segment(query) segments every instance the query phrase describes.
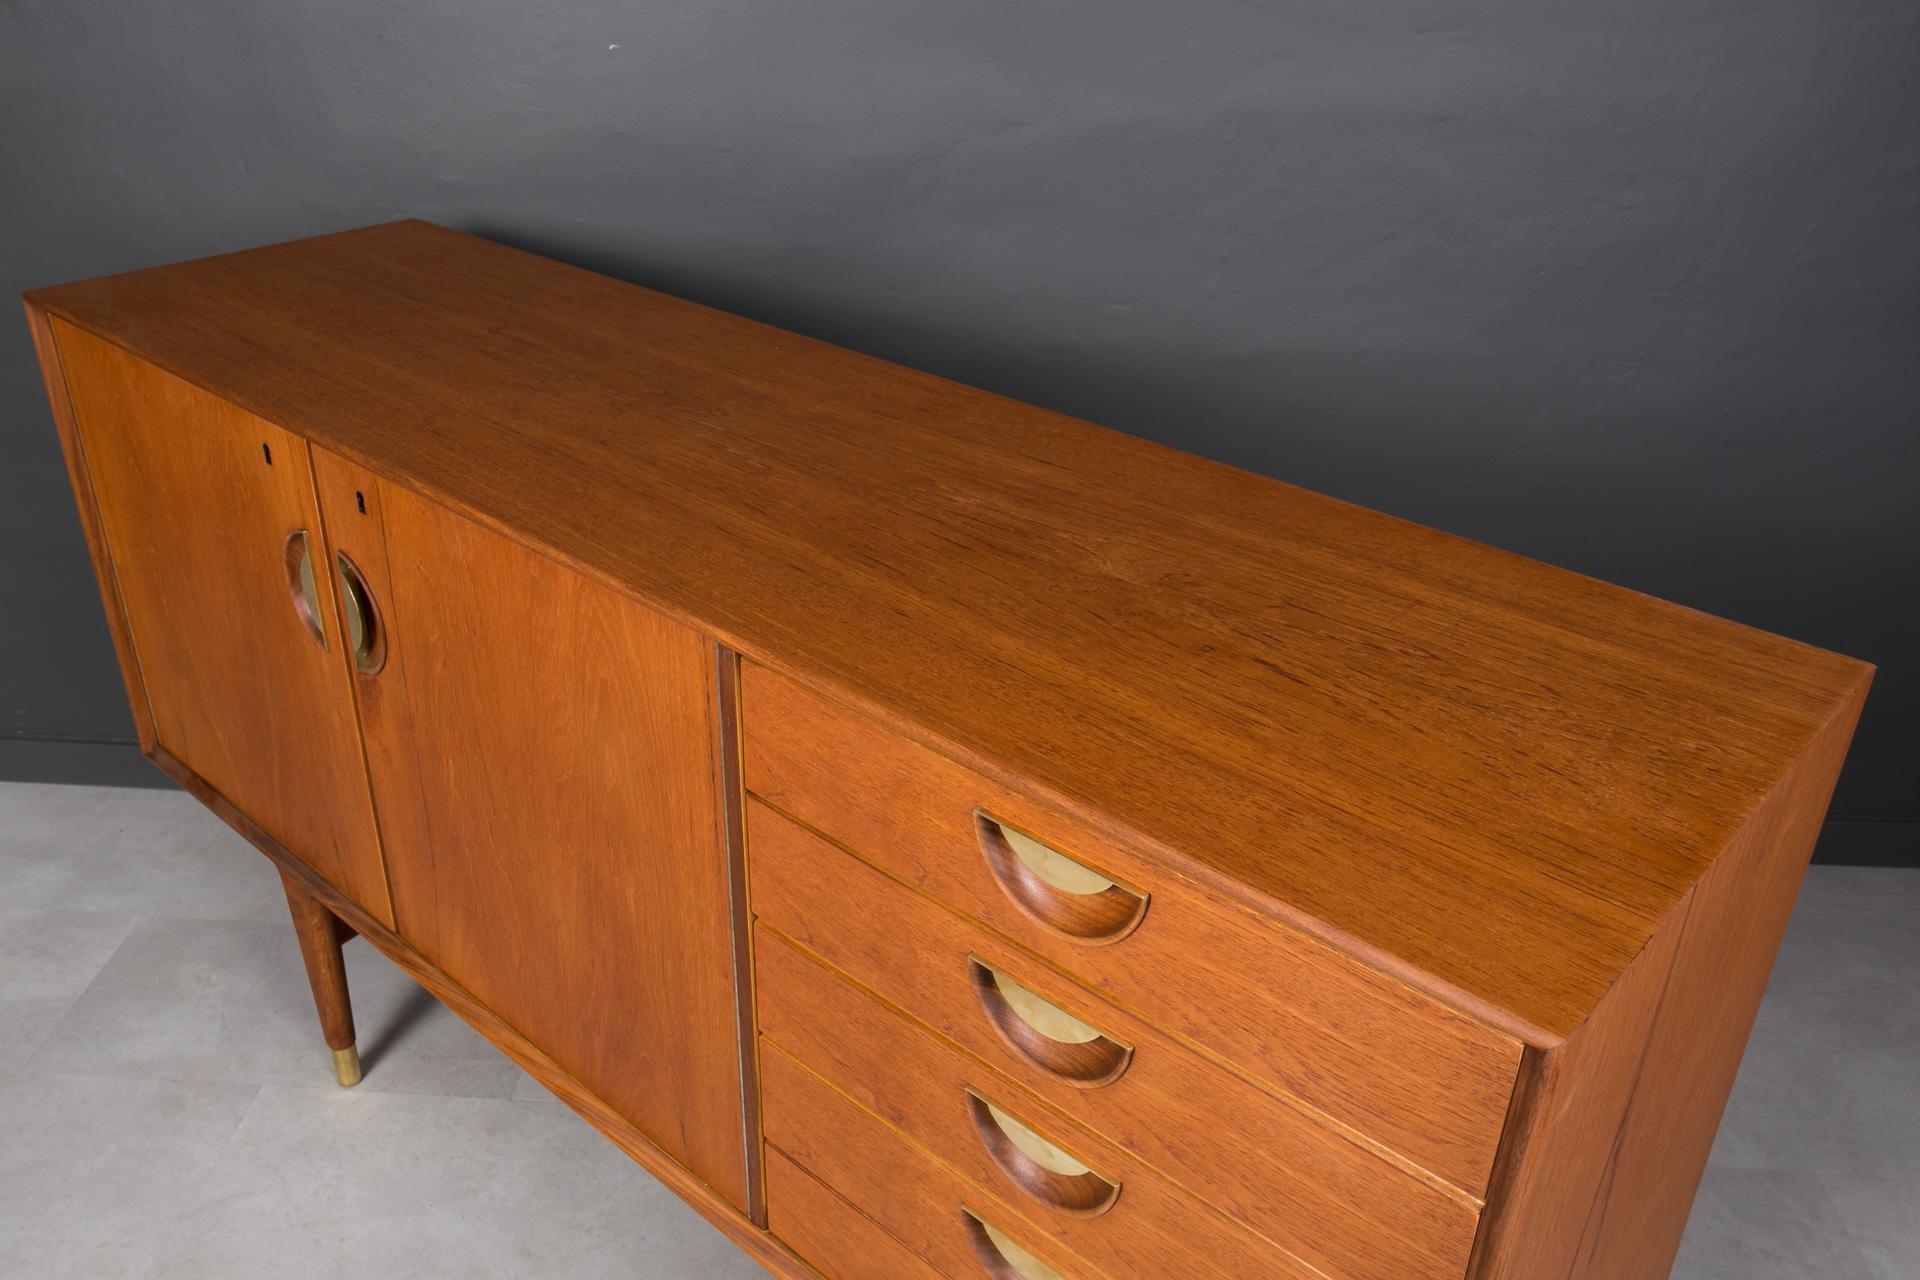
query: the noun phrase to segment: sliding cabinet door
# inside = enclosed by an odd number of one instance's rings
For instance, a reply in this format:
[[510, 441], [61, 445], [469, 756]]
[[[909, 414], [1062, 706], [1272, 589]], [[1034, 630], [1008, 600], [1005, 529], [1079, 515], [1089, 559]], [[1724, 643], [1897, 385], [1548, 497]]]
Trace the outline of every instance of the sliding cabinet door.
[[71, 325], [55, 320], [51, 352], [71, 403], [86, 481], [91, 486], [141, 685], [129, 694], [147, 702], [157, 743], [373, 916], [391, 918], [339, 623], [327, 592], [307, 443]]
[[744, 1145], [728, 877], [716, 759], [716, 671], [712, 644], [701, 635], [425, 499], [316, 449], [316, 470], [329, 537], [357, 617], [358, 691], [400, 934], [582, 1083], [738, 1206], [745, 1203]]

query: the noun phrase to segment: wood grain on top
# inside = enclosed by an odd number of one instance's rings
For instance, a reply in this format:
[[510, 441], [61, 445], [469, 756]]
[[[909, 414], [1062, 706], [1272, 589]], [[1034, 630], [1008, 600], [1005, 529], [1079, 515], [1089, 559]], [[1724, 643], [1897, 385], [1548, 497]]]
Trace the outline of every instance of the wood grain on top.
[[29, 299], [260, 415], [453, 505], [990, 774], [1543, 1045], [1569, 1035], [1809, 744], [1870, 677], [1866, 665], [1205, 460], [421, 222], [403, 222], [41, 291]]

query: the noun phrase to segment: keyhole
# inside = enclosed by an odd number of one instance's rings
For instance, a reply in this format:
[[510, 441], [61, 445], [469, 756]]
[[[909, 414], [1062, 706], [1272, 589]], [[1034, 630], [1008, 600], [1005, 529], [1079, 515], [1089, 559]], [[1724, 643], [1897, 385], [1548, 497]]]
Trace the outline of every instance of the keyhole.
[[359, 513], [364, 515], [366, 512], [366, 506], [363, 491], [356, 490], [356, 502]]
[[262, 442], [263, 455], [268, 466], [273, 465], [273, 460], [269, 443]]

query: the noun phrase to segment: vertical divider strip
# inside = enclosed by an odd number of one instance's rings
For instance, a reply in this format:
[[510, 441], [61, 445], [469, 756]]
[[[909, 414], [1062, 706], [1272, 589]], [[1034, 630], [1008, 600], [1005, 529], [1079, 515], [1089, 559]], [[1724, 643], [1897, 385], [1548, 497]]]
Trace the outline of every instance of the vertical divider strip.
[[748, 1218], [763, 1230], [768, 1222], [764, 1181], [758, 1065], [757, 1019], [753, 978], [752, 919], [749, 904], [745, 845], [742, 753], [744, 747], [740, 721], [739, 655], [723, 644], [714, 644], [716, 704], [715, 739], [721, 831], [725, 847], [729, 879], [730, 925], [732, 933]]

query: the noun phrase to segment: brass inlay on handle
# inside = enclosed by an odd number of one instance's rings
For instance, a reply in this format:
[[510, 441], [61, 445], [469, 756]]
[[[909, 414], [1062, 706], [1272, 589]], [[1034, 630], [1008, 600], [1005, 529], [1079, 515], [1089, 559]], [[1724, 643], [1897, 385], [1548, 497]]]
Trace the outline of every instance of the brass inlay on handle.
[[1111, 1210], [1120, 1192], [1120, 1185], [1094, 1172], [1091, 1168], [971, 1088], [967, 1091], [967, 1103], [975, 1128], [990, 1157], [1011, 1182], [1034, 1199], [1059, 1212], [1081, 1217], [1094, 1217]]
[[1145, 917], [1149, 896], [1130, 889], [1063, 853], [977, 809], [974, 813], [976, 833], [985, 859], [999, 887], [1016, 906], [1039, 923], [1078, 942], [1098, 944], [1116, 943], [1131, 934]]
[[347, 621], [350, 651], [356, 671], [365, 676], [375, 675], [383, 668], [386, 660], [386, 630], [377, 606], [360, 570], [344, 553], [336, 556], [342, 605]]
[[312, 638], [324, 652], [327, 648], [326, 632], [322, 620], [322, 610], [314, 569], [308, 532], [304, 529], [297, 529], [286, 535], [283, 544], [283, 565], [294, 611]]
[[962, 1211], [971, 1243], [977, 1257], [991, 1280], [1069, 1280], [1065, 1275], [1037, 1257], [1006, 1234], [969, 1209], [963, 1207]]
[[1014, 979], [975, 957], [969, 957], [972, 984], [985, 1014], [1004, 1043], [1020, 1058], [1064, 1082], [1083, 1088], [1098, 1088], [1119, 1079], [1131, 1062], [1134, 1049], [1035, 993]]

